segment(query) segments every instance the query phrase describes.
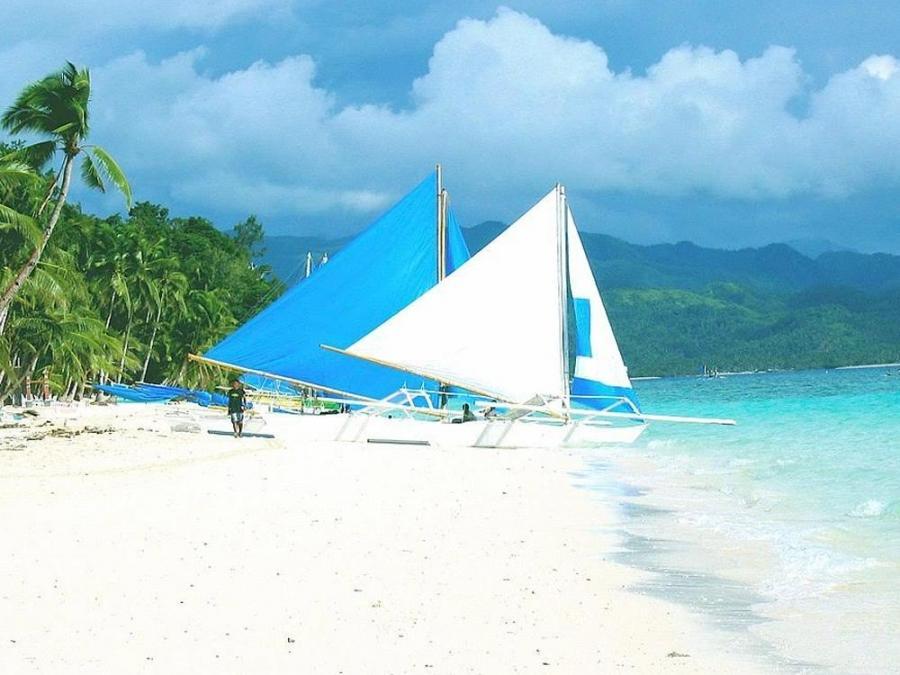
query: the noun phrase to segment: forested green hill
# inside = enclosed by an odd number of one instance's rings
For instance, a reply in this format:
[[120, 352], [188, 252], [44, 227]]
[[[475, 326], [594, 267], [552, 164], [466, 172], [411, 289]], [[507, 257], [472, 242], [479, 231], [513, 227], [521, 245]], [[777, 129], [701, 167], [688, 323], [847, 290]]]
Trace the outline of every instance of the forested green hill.
[[[602, 234], [584, 233], [583, 240], [631, 375], [691, 374], [700, 371], [704, 365], [721, 370], [742, 370], [827, 367], [867, 363], [900, 361], [900, 256], [836, 251], [809, 258], [784, 243], [735, 251], [704, 248], [688, 243], [639, 246]], [[345, 241], [328, 242], [319, 238], [277, 237], [277, 256], [268, 253], [266, 260], [282, 279], [295, 278], [307, 251], [335, 253]], [[488, 222], [464, 231], [472, 252], [479, 250], [503, 229], [502, 223]]]

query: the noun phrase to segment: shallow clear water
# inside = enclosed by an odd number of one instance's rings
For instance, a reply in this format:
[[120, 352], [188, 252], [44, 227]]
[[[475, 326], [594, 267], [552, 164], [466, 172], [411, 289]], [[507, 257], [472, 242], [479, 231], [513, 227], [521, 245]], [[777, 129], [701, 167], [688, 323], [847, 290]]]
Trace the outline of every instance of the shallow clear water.
[[[747, 633], [772, 652], [788, 670], [818, 663], [841, 672], [900, 672], [900, 525], [900, 367], [735, 375], [715, 379], [677, 378], [637, 382], [636, 386], [647, 412], [735, 418], [738, 427], [654, 424], [633, 447], [609, 450], [603, 460], [612, 461], [618, 480], [641, 489], [622, 497], [630, 562], [659, 573], [657, 587], [644, 590], [673, 594], [675, 588], [685, 601], [717, 621], [715, 612], [702, 605], [714, 596], [733, 617], [737, 607], [751, 609], [754, 619], [723, 627]], [[703, 579], [691, 596], [675, 579]]]

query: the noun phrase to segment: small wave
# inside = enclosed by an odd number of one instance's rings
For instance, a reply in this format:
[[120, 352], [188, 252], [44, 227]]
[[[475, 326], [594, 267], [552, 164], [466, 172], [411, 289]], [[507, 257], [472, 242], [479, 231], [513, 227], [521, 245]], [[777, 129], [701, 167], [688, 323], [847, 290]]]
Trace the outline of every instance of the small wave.
[[668, 450], [676, 447], [677, 443], [674, 439], [655, 439], [647, 442], [647, 448], [654, 451], [663, 450]]
[[877, 518], [882, 516], [888, 511], [888, 506], [885, 502], [875, 499], [870, 499], [855, 506], [847, 515], [858, 518]]
[[861, 558], [849, 556], [821, 548], [800, 546], [781, 550], [782, 560], [781, 571], [764, 585], [764, 590], [778, 600], [795, 600], [822, 595], [848, 582], [850, 576], [876, 568], [882, 567], [886, 564], [872, 557]]
[[752, 458], [746, 458], [738, 457], [730, 460], [729, 465], [735, 467], [742, 467], [751, 466], [757, 463], [757, 460]]

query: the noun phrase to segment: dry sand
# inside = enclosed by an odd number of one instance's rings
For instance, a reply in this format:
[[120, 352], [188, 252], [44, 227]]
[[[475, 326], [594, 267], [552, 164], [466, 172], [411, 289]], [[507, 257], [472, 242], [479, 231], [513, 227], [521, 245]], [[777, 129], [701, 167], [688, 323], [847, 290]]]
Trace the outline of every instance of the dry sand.
[[582, 454], [573, 451], [445, 449], [337, 443], [304, 444], [283, 433], [273, 440], [172, 432], [171, 425], [173, 406], [129, 406], [45, 410], [26, 427], [0, 428], [0, 520], [3, 524], [0, 576], [0, 673], [458, 673], [761, 672], [762, 666], [732, 651], [726, 639], [681, 607], [627, 590], [644, 574], [609, 560], [618, 543], [616, 511], [599, 496], [573, 486], [572, 473], [582, 469]]

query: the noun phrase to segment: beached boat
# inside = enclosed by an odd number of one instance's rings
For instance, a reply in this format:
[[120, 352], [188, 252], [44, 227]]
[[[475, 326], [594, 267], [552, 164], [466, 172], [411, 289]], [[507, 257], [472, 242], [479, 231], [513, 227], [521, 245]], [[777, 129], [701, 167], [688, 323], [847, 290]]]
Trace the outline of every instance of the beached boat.
[[[439, 244], [425, 254], [439, 265], [431, 284], [378, 321], [371, 316], [354, 325], [355, 337], [302, 326], [304, 345], [315, 339], [319, 348], [312, 361], [319, 362], [326, 353], [332, 358], [310, 386], [339, 397], [327, 399], [353, 408], [349, 414], [290, 421], [292, 433], [317, 439], [499, 447], [574, 445], [634, 442], [652, 420], [726, 423], [731, 421], [645, 415], [630, 381], [562, 186], [558, 185], [475, 256], [448, 274]], [[278, 363], [259, 371], [245, 367], [249, 359], [260, 359], [250, 342], [248, 353], [227, 356], [229, 364], [250, 372], [285, 377]], [[365, 306], [380, 302], [380, 286], [367, 286], [340, 300]], [[366, 372], [353, 371], [354, 366], [370, 368], [387, 384], [387, 373], [398, 386], [384, 386], [375, 394]], [[359, 306], [338, 304], [329, 316], [336, 321]], [[234, 335], [206, 357], [214, 363], [228, 346]], [[341, 253], [334, 257], [333, 269], [354, 259]], [[361, 250], [370, 229], [350, 245]], [[311, 373], [310, 364], [300, 360], [298, 372]], [[437, 221], [440, 234], [443, 206], [439, 197]], [[285, 310], [276, 303], [269, 311], [277, 317]], [[283, 348], [294, 359], [289, 340]], [[352, 372], [353, 377], [342, 381], [341, 375]], [[404, 274], [417, 275], [415, 266]], [[310, 287], [315, 275], [301, 286]]]
[[[417, 418], [413, 409], [402, 410], [409, 415], [392, 425], [366, 420], [344, 427], [342, 434], [373, 438], [375, 433], [407, 441], [419, 436], [431, 442], [466, 441], [464, 445], [499, 446], [623, 443], [635, 441], [651, 419], [689, 421], [701, 420], [645, 415], [641, 410], [599, 292], [562, 186], [558, 185], [461, 268], [358, 341], [342, 348], [324, 343], [323, 348], [355, 358], [401, 370], [451, 386], [479, 412], [475, 420], [464, 422], [458, 410], [445, 415], [460, 425], [438, 425]], [[370, 417], [397, 416], [397, 409], [369, 407]]]
[[404, 308], [469, 259], [469, 253], [442, 181], [440, 166], [328, 261], [324, 261], [303, 280], [205, 354], [190, 356], [196, 361], [287, 383], [304, 390], [316, 391], [363, 400], [379, 400], [408, 385], [420, 386], [423, 378], [372, 363], [350, 359], [319, 348], [321, 343], [351, 344]]

